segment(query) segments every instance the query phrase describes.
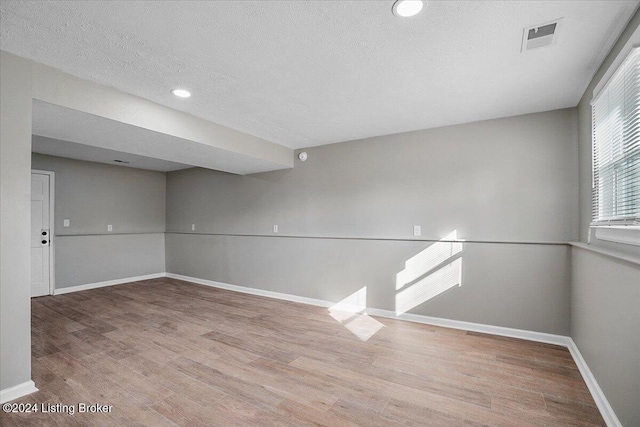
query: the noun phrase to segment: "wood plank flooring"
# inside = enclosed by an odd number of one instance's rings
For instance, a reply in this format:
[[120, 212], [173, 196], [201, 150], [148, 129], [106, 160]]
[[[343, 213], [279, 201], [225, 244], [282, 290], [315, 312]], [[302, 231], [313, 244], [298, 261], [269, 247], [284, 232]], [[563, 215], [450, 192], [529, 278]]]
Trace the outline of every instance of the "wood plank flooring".
[[463, 426], [605, 426], [569, 352], [562, 347], [362, 315], [332, 312], [327, 309], [215, 289], [170, 279], [158, 279], [32, 300], [32, 376], [40, 391], [15, 402], [51, 405], [103, 404], [112, 406], [111, 412], [98, 414], [60, 413], [0, 414], [2, 426], [297, 426]]

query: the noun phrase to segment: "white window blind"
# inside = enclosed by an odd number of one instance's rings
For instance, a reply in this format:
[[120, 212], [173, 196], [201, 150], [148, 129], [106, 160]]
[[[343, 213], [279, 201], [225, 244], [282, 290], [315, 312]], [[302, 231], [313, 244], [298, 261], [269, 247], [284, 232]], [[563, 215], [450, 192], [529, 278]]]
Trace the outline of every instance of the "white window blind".
[[594, 223], [625, 223], [640, 219], [640, 48], [634, 48], [603, 89], [592, 102], [593, 160], [593, 204], [592, 219]]

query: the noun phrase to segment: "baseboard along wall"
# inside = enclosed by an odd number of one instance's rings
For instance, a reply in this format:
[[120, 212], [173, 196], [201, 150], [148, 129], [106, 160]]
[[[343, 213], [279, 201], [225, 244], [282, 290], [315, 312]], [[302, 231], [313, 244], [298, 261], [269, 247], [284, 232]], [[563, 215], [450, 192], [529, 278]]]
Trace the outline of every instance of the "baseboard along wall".
[[583, 378], [600, 412], [608, 427], [624, 427], [618, 418], [590, 369], [572, 338], [568, 337], [569, 343], [567, 347]]
[[[570, 338], [566, 336], [495, 326], [412, 314], [408, 313], [398, 314], [392, 311], [373, 308], [367, 308], [358, 312], [379, 317], [396, 319], [437, 326], [463, 330], [517, 338], [563, 346], [567, 348]], [[333, 307], [337, 302], [316, 299], [240, 286], [170, 273], [166, 273], [166, 277], [222, 289], [238, 292], [323, 307]]]
[[33, 393], [38, 391], [33, 380], [28, 381], [15, 386], [0, 390], [0, 404], [2, 404], [16, 399]]
[[103, 287], [116, 285], [145, 280], [167, 277], [167, 273], [161, 272], [163, 273], [157, 273], [146, 275], [112, 280], [81, 285], [72, 286], [68, 287], [56, 288], [54, 291], [54, 295], [59, 295], [68, 293], [81, 291], [93, 289]]

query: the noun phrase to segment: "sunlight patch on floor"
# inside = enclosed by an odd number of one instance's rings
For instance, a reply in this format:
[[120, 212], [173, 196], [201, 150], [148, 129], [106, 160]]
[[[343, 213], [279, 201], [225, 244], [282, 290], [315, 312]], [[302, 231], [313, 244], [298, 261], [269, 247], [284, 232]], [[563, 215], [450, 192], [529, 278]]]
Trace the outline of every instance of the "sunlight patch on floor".
[[366, 341], [369, 339], [385, 326], [385, 325], [362, 312], [366, 311], [367, 286], [360, 289], [329, 308], [329, 313], [336, 321], [340, 323], [362, 341]]

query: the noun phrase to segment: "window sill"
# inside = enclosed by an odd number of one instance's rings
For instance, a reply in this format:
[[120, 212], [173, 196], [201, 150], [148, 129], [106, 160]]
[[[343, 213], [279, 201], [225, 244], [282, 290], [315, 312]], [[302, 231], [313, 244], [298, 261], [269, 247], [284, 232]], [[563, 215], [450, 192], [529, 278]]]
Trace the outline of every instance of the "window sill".
[[632, 225], [608, 225], [604, 226], [600, 225], [592, 225], [591, 227], [594, 233], [595, 237], [599, 240], [607, 241], [629, 245], [640, 246], [640, 226]]
[[639, 258], [607, 249], [596, 247], [592, 245], [587, 244], [579, 242], [569, 242], [570, 246], [578, 248], [610, 257], [616, 259], [628, 262], [640, 266], [640, 258]]

